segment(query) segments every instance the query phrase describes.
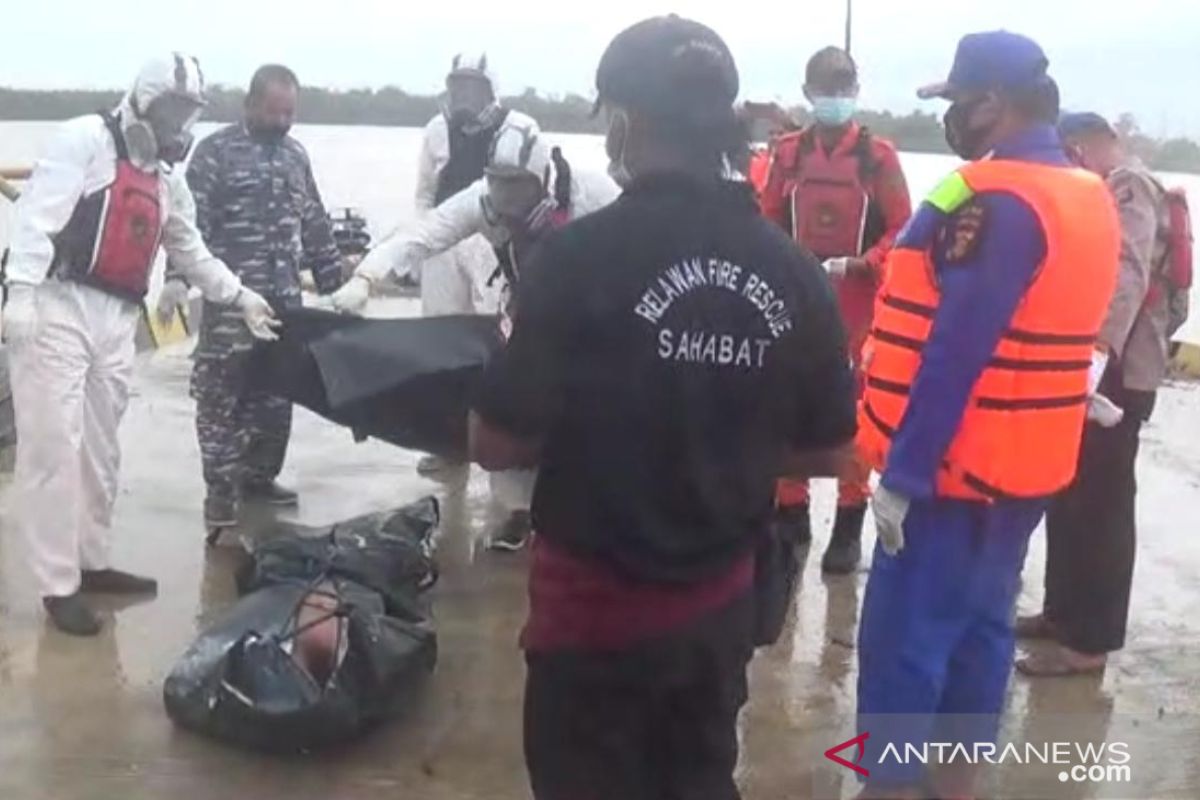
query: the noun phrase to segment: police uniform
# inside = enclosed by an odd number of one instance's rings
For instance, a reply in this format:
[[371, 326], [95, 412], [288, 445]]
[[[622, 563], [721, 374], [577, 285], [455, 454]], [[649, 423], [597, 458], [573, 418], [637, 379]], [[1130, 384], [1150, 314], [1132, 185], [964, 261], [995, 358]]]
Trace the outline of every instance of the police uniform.
[[1148, 421], [1156, 403], [1156, 390], [1167, 375], [1170, 336], [1178, 319], [1172, 320], [1175, 295], [1186, 299], [1187, 291], [1173, 293], [1164, 273], [1170, 224], [1163, 186], [1135, 160], [1106, 176], [1120, 213], [1122, 239], [1121, 262], [1117, 285], [1099, 339], [1111, 356], [1099, 392], [1125, 411], [1121, 421], [1110, 428], [1093, 423], [1086, 426], [1079, 459], [1079, 473], [1071, 487], [1056, 497], [1047, 514], [1047, 556], [1043, 615], [1055, 640], [1077, 652], [1098, 656], [1124, 647], [1136, 553], [1136, 464], [1142, 426]]
[[[186, 175], [196, 201], [198, 227], [212, 251], [237, 273], [245, 285], [260, 293], [277, 309], [301, 305], [300, 271], [310, 269], [320, 293], [333, 292], [342, 282], [340, 254], [304, 148], [291, 137], [273, 144], [256, 140], [241, 123], [220, 130], [197, 145]], [[269, 483], [278, 475], [285, 457], [291, 426], [291, 405], [286, 401], [246, 389], [246, 368], [254, 340], [232, 311], [206, 302], [194, 362], [190, 391], [197, 404], [196, 423], [205, 479], [210, 496], [234, 500], [245, 483]]]
[[930, 741], [992, 742], [1011, 670], [1014, 638], [1011, 620], [1028, 540], [1044, 514], [1052, 494], [1071, 481], [1086, 411], [1090, 354], [1115, 277], [1118, 245], [1115, 212], [1100, 179], [1069, 166], [1053, 126], [1034, 126], [996, 145], [991, 159], [970, 163], [941, 184], [919, 208], [891, 254], [872, 333], [866, 345], [866, 384], [860, 410], [859, 443], [887, 489], [912, 500], [903, 524], [904, 548], [893, 556], [877, 545], [864, 600], [859, 637], [858, 728], [873, 734], [867, 748], [872, 783], [911, 785], [922, 780], [921, 765], [879, 760], [884, 747]]

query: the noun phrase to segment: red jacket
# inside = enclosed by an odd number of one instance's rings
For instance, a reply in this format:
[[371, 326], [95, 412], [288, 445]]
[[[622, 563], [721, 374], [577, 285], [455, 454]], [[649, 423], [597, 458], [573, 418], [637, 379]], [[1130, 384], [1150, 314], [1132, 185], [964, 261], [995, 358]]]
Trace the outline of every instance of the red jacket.
[[[860, 172], [868, 199], [865, 247], [862, 257], [872, 270], [869, 275], [855, 274], [835, 281], [836, 288], [853, 358], [857, 361], [872, 321], [875, 293], [882, 279], [884, 263], [900, 231], [911, 215], [912, 209], [906, 180], [894, 144], [870, 133], [865, 139], [869, 163]], [[759, 198], [763, 213], [794, 236], [791, 196], [802, 173], [806, 157], [822, 145], [813, 128], [783, 135], [772, 142], [770, 168]], [[851, 154], [860, 146], [860, 138], [866, 132], [856, 123], [851, 123], [840, 142], [828, 154], [822, 149], [817, 155], [831, 159]]]

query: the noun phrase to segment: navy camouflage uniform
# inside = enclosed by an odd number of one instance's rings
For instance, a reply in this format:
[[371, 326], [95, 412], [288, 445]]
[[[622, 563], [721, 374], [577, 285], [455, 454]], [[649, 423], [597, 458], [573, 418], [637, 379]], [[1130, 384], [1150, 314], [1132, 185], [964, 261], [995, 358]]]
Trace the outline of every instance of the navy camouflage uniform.
[[[335, 291], [343, 281], [341, 259], [329, 220], [313, 178], [308, 156], [302, 145], [288, 136], [278, 143], [257, 142], [240, 122], [222, 129], [198, 144], [187, 171], [187, 179], [195, 199], [198, 227], [210, 250], [237, 274], [245, 286], [261, 294], [277, 311], [301, 305], [300, 270], [310, 270], [322, 295]], [[290, 435], [292, 411], [289, 401], [246, 389], [248, 362], [254, 341], [236, 308], [205, 303], [192, 375], [191, 395], [197, 404], [196, 424], [205, 480], [210, 496], [236, 499], [245, 484], [273, 481], [282, 468]]]

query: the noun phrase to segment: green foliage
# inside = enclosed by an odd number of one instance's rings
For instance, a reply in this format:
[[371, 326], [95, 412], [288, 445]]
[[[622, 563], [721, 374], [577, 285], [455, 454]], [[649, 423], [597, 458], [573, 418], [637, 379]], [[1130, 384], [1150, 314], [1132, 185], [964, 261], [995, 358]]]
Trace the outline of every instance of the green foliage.
[[[394, 86], [377, 89], [334, 90], [310, 87], [302, 90], [300, 116], [302, 122], [321, 124], [423, 126], [440, 108], [436, 97], [409, 94]], [[0, 88], [0, 120], [58, 120], [114, 106], [121, 96], [117, 91], [37, 91]], [[531, 89], [518, 96], [507, 98], [504, 103], [533, 117], [548, 131], [579, 133], [603, 133], [603, 120], [592, 118], [592, 101], [579, 95], [544, 96]], [[1184, 138], [1158, 140], [1144, 134], [1131, 114], [1122, 114], [1114, 124], [1130, 151], [1156, 171], [1200, 172], [1200, 144]], [[948, 153], [938, 116], [917, 111], [906, 115], [863, 110], [858, 118], [873, 131], [894, 141], [901, 151]], [[228, 123], [241, 118], [244, 90], [216, 85], [210, 88], [205, 120]], [[805, 109], [793, 109], [793, 118], [802, 123], [808, 121]]]

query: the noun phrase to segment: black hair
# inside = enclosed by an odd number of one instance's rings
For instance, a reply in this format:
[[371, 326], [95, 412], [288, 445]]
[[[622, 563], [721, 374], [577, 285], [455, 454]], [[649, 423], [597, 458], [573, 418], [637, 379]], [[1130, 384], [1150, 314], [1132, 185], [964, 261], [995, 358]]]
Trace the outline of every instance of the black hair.
[[284, 85], [299, 90], [300, 84], [296, 74], [288, 67], [278, 64], [267, 64], [258, 68], [252, 77], [246, 99], [249, 102], [262, 96], [269, 85]]
[[1057, 125], [1060, 115], [1060, 94], [1056, 81], [1047, 76], [1033, 85], [1016, 89], [1004, 90], [1015, 110], [1031, 122], [1053, 125]]
[[806, 65], [805, 76], [806, 83], [813, 83], [823, 72], [835, 69], [841, 69], [848, 66], [850, 76], [857, 82], [857, 65], [852, 56], [844, 50], [835, 46], [828, 46], [816, 52], [809, 60]]

